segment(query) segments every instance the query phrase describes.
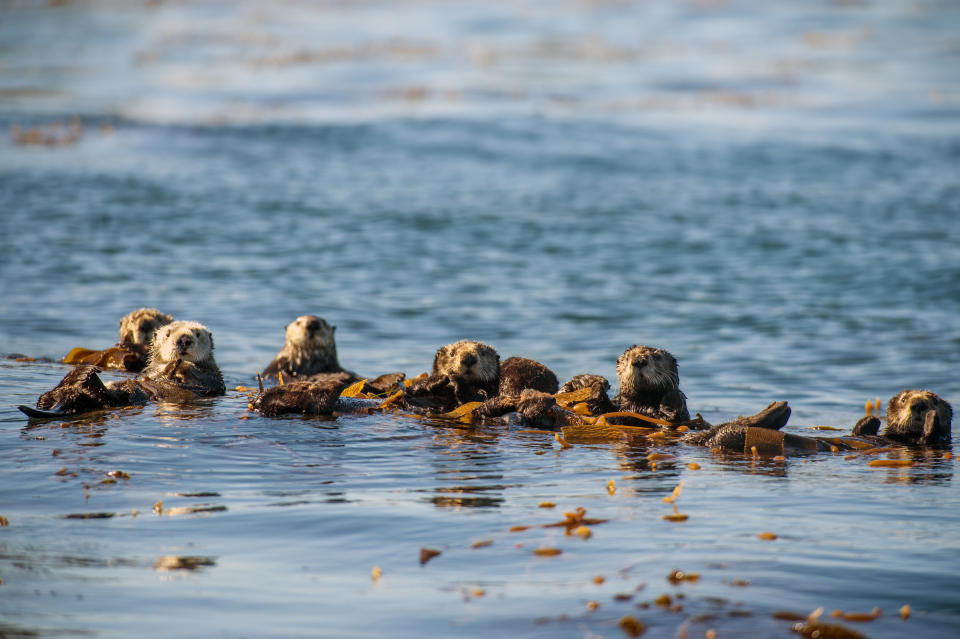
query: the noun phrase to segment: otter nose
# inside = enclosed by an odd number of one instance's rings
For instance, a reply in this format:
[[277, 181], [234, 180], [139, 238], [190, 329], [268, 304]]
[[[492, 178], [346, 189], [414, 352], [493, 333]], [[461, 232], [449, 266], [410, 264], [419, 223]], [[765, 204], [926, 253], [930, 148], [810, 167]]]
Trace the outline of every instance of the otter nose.
[[647, 362], [646, 358], [640, 358], [642, 359], [637, 359], [633, 361], [633, 366], [639, 368], [641, 368], [647, 364]]
[[462, 358], [461, 362], [463, 366], [468, 367], [474, 365], [477, 361], [476, 355], [469, 353]]
[[308, 331], [311, 335], [318, 331], [320, 327], [319, 322], [315, 321], [310, 321], [306, 327]]
[[180, 350], [185, 350], [189, 348], [192, 344], [192, 338], [188, 335], [181, 335], [176, 341], [177, 345]]

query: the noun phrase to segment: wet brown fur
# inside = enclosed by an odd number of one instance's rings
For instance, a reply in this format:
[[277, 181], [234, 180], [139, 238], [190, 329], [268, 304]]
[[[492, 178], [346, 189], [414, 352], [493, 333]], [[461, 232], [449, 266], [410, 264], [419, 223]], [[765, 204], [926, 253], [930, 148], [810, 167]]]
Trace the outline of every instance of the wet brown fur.
[[652, 417], [673, 421], [682, 421], [690, 419], [685, 396], [679, 388], [678, 366], [675, 358], [666, 350], [645, 346], [635, 345], [628, 348], [617, 360], [617, 369], [620, 391], [613, 401], [619, 410], [635, 412]]
[[301, 414], [306, 416], [331, 414], [334, 410], [341, 392], [348, 385], [344, 382], [331, 379], [325, 382], [303, 381], [297, 381], [269, 388], [262, 392], [253, 402], [253, 408], [266, 416], [274, 416], [284, 414]]
[[886, 417], [887, 423], [882, 436], [899, 442], [918, 445], [936, 445], [949, 444], [951, 436], [952, 409], [949, 403], [930, 391], [924, 390], [906, 389], [893, 396], [888, 403]]
[[500, 369], [499, 355], [491, 346], [475, 341], [464, 340], [438, 348], [435, 356], [431, 375], [423, 380], [416, 382], [404, 392], [404, 400], [408, 407], [416, 412], [435, 413], [447, 412], [464, 403], [475, 401], [484, 401], [497, 396], [499, 391]]
[[56, 412], [66, 415], [74, 415], [107, 408], [146, 403], [147, 395], [131, 380], [108, 385], [104, 385], [98, 374], [100, 370], [94, 366], [82, 364], [73, 368], [58, 384], [55, 388], [41, 395], [38, 399], [36, 405], [39, 409]]
[[584, 401], [592, 416], [617, 411], [618, 407], [613, 404], [608, 395], [610, 384], [608, 380], [602, 376], [591, 374], [581, 374], [575, 376], [566, 382], [560, 389], [561, 393], [571, 392], [585, 388], [591, 388], [593, 392], [592, 396]]
[[335, 339], [336, 327], [329, 324], [322, 318], [314, 315], [302, 315], [286, 326], [284, 346], [264, 370], [263, 377], [276, 379], [281, 372], [285, 379], [303, 379], [320, 374], [348, 372], [355, 381], [359, 379], [354, 373], [344, 370], [339, 363]]
[[547, 367], [541, 363], [534, 360], [522, 357], [509, 357], [500, 364], [499, 395], [518, 396], [526, 389], [533, 389], [545, 393], [556, 394], [559, 386], [557, 376]]

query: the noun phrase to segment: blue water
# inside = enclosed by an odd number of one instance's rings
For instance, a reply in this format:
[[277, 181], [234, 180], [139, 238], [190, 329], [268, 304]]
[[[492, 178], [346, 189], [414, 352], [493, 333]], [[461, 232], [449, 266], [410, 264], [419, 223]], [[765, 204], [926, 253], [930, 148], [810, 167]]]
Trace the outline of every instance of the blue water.
[[[716, 423], [784, 398], [793, 408], [789, 431], [809, 435], [814, 424], [848, 428], [862, 415], [864, 402], [908, 388], [928, 388], [960, 406], [960, 51], [956, 3], [405, 2], [289, 3], [72, 3], [51, 7], [15, 2], [0, 6], [0, 127], [0, 246], [0, 354], [25, 354], [42, 361], [0, 360], [0, 516], [0, 634], [112, 636], [623, 636], [617, 620], [631, 613], [653, 637], [796, 636], [773, 612], [884, 611], [874, 622], [841, 622], [872, 637], [954, 637], [960, 624], [956, 462], [929, 454], [911, 468], [876, 469], [838, 454], [757, 462], [641, 439], [560, 446], [549, 436], [427, 422], [397, 414], [317, 420], [267, 419], [248, 414], [243, 391], [186, 406], [157, 405], [65, 422], [30, 423], [14, 408], [56, 385], [68, 369], [53, 362], [75, 346], [106, 348], [123, 314], [145, 305], [209, 326], [228, 387], [249, 386], [282, 345], [284, 324], [308, 312], [335, 324], [341, 363], [365, 375], [428, 370], [437, 346], [466, 337], [543, 361], [563, 379], [588, 371], [615, 379], [614, 359], [634, 342], [666, 347], [676, 356], [691, 410]], [[588, 540], [541, 527], [579, 506], [601, 519]], [[664, 522], [667, 496], [682, 479], [684, 523]], [[61, 143], [41, 146], [16, 143], [32, 127]], [[195, 569], [164, 569], [167, 556], [205, 558]], [[665, 578], [674, 569], [701, 573], [699, 582], [671, 585]], [[654, 467], [645, 457], [652, 450], [677, 456]], [[533, 556], [540, 545], [562, 548], [559, 558]], [[127, 471], [131, 479], [101, 484], [111, 470]], [[112, 518], [68, 519], [65, 515], [112, 512]], [[666, 592], [682, 610], [651, 603]], [[443, 553], [421, 567], [424, 546]]]

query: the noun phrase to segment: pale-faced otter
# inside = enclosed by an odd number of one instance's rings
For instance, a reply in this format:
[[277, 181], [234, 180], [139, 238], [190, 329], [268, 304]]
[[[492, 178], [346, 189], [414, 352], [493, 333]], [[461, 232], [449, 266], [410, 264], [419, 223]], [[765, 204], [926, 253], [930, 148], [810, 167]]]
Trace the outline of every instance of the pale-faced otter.
[[924, 390], [906, 389], [893, 396], [888, 403], [886, 417], [887, 424], [882, 434], [883, 437], [907, 444], [935, 446], [949, 444], [951, 439], [952, 408], [949, 403], [930, 391]]
[[432, 413], [449, 411], [459, 405], [474, 401], [484, 401], [498, 395], [500, 376], [500, 362], [498, 353], [490, 346], [476, 341], [462, 340], [455, 343], [443, 346], [437, 352], [434, 359], [431, 375], [426, 379], [415, 383], [405, 391], [405, 402], [414, 410]]
[[531, 389], [550, 394], [556, 394], [559, 386], [557, 376], [547, 367], [541, 363], [534, 360], [522, 357], [508, 357], [500, 365], [499, 395], [518, 396], [526, 389]]
[[151, 344], [148, 364], [142, 375], [144, 379], [161, 382], [170, 382], [183, 389], [191, 391], [202, 396], [225, 395], [225, 385], [220, 371], [213, 356], [214, 345], [212, 335], [206, 327], [196, 322], [186, 321], [175, 321], [158, 329]]
[[356, 375], [344, 370], [339, 364], [335, 340], [335, 327], [328, 324], [325, 320], [314, 315], [305, 315], [297, 318], [286, 326], [286, 334], [284, 346], [262, 373], [264, 378], [277, 378], [279, 372], [287, 379], [302, 379], [321, 373], [335, 373], [348, 372], [356, 380]]
[[172, 317], [155, 309], [141, 308], [129, 313], [120, 320], [119, 341], [116, 346], [98, 351], [74, 347], [62, 361], [68, 364], [89, 364], [101, 368], [116, 369], [131, 372], [140, 372], [147, 364], [150, 343], [155, 332], [158, 328], [173, 321]]
[[645, 346], [634, 345], [628, 348], [617, 360], [617, 369], [620, 391], [613, 401], [621, 411], [629, 411], [669, 421], [684, 421], [690, 419], [685, 396], [679, 388], [678, 366], [675, 358], [666, 350]]

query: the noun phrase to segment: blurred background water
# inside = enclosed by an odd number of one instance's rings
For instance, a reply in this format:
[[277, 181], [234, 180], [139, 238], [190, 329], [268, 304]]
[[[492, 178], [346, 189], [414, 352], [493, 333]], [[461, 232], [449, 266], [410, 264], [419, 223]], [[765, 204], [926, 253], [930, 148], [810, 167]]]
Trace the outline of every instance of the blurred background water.
[[[631, 343], [659, 345], [675, 354], [691, 409], [714, 423], [789, 399], [794, 433], [816, 424], [853, 425], [867, 400], [920, 386], [960, 402], [960, 5], [954, 2], [587, 2], [1, 2], [0, 10], [0, 154], [0, 353], [59, 359], [73, 346], [109, 347], [121, 315], [145, 305], [210, 327], [228, 386], [248, 385], [282, 345], [284, 325], [300, 314], [316, 313], [336, 325], [341, 364], [364, 374], [426, 371], [438, 345], [466, 337], [545, 362], [563, 379], [588, 371], [615, 378], [614, 359]], [[0, 511], [12, 524], [0, 531], [0, 633], [114, 636], [449, 636], [620, 636], [615, 621], [628, 612], [647, 622], [649, 636], [701, 636], [710, 625], [729, 635], [794, 636], [775, 610], [884, 608], [884, 617], [859, 628], [871, 636], [953, 636], [960, 622], [955, 466], [932, 458], [908, 470], [868, 470], [863, 462], [828, 456], [765, 466], [672, 446], [679, 462], [651, 470], [646, 440], [558, 449], [549, 438], [483, 429], [462, 432], [393, 415], [316, 421], [247, 419], [242, 393], [188, 407], [156, 406], [95, 419], [32, 426], [14, 409], [55, 385], [67, 370], [60, 364], [0, 361]], [[536, 504], [545, 500], [612, 519], [586, 543], [545, 528], [510, 536], [509, 526], [552, 521]], [[660, 520], [661, 501], [684, 478], [691, 520], [680, 526]], [[664, 592], [687, 594], [683, 610], [635, 607]], [[164, 570], [159, 556], [206, 556], [197, 569]], [[700, 571], [701, 582], [673, 587], [663, 579], [672, 568]], [[541, 542], [566, 547], [560, 559], [532, 559], [529, 550]], [[445, 554], [420, 568], [419, 547], [436, 545]], [[149, 512], [160, 501], [187, 509], [170, 518]], [[753, 534], [770, 527], [783, 537], [760, 548]], [[114, 468], [132, 474], [118, 485], [98, 483]], [[905, 602], [922, 612], [903, 623], [894, 613]], [[110, 519], [62, 519], [86, 511], [115, 513]], [[628, 603], [612, 595], [648, 582]], [[473, 551], [469, 543], [489, 536], [495, 545]], [[384, 567], [382, 582], [369, 579], [374, 564]]]

